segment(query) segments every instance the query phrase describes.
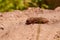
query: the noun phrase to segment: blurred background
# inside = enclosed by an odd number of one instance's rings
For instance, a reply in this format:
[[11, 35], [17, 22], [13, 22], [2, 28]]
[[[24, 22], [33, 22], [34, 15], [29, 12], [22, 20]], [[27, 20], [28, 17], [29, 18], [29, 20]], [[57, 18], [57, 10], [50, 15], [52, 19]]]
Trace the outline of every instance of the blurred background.
[[[0, 12], [8, 12], [8, 11], [13, 11], [13, 10], [23, 10], [29, 8], [29, 7], [39, 7], [44, 9], [53, 9], [60, 5], [60, 1], [58, 0], [57, 1], [56, 0], [0, 0]], [[59, 5], [57, 5], [58, 3]], [[56, 1], [56, 2], [55, 2]], [[58, 2], [57, 2], [58, 1]]]

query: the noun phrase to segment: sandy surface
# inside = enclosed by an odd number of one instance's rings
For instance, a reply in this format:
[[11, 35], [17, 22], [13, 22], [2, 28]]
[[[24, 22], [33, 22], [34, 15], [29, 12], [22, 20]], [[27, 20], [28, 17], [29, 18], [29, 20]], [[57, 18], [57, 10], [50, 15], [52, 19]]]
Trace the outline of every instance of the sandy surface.
[[[22, 11], [16, 10], [12, 12], [6, 12], [2, 14], [0, 12], [0, 40], [60, 40], [60, 7], [59, 7], [54, 10], [48, 10], [36, 8], [30, 8], [27, 10]], [[45, 24], [33, 24], [27, 25], [25, 24], [27, 19], [31, 17], [41, 17], [45, 18], [49, 20], [49, 22]]]

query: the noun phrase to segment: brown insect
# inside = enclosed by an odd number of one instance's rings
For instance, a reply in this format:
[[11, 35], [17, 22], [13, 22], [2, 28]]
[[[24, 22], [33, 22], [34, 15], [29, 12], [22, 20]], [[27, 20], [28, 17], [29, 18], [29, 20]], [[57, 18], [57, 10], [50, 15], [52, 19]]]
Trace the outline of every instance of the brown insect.
[[46, 18], [38, 17], [31, 17], [27, 19], [26, 22], [27, 25], [32, 24], [44, 24], [48, 22], [49, 22]]

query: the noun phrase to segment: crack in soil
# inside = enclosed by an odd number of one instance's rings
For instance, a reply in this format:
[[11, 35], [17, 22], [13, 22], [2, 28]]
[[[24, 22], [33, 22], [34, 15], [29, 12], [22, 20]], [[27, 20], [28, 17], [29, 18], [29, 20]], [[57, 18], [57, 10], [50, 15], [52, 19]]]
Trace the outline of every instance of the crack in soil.
[[37, 33], [36, 40], [39, 40], [40, 28], [40, 24], [37, 29]]

